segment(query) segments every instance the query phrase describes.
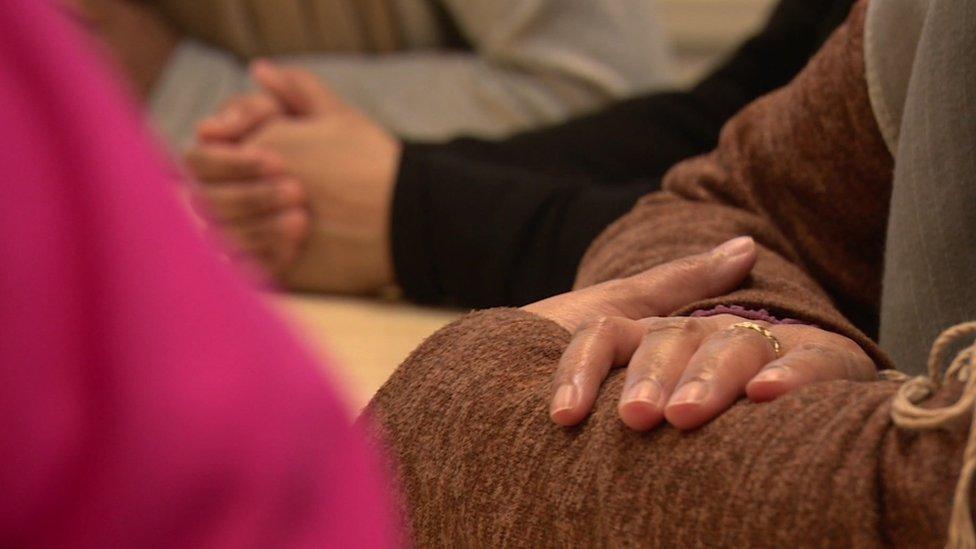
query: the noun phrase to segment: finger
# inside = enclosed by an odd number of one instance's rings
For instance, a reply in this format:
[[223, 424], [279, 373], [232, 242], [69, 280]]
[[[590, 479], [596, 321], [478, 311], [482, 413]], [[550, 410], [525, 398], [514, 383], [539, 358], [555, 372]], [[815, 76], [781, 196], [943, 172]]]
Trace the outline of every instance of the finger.
[[278, 180], [268, 181], [264, 180], [203, 185], [199, 187], [198, 194], [204, 203], [202, 208], [213, 216], [223, 221], [234, 221], [254, 217], [258, 217], [281, 210], [304, 205], [307, 199], [304, 187], [298, 180], [291, 178], [283, 178]]
[[739, 237], [726, 242], [710, 251], [664, 264], [634, 276], [616, 282], [616, 295], [611, 299], [630, 318], [641, 318], [666, 315], [681, 307], [700, 300], [725, 294], [741, 284], [751, 270], [756, 260], [756, 245], [751, 237]]
[[313, 74], [303, 70], [291, 68], [283, 68], [265, 60], [256, 60], [251, 69], [252, 78], [266, 91], [292, 113], [298, 115], [313, 115], [333, 111], [342, 105], [341, 100]]
[[197, 137], [202, 140], [238, 140], [268, 120], [276, 116], [283, 115], [285, 111], [281, 104], [268, 94], [264, 93], [257, 93], [238, 97], [231, 100], [216, 114], [200, 122], [197, 127]]
[[266, 241], [252, 244], [246, 249], [235, 247], [231, 256], [236, 261], [245, 261], [258, 264], [266, 274], [277, 277], [286, 271], [294, 261], [300, 247], [298, 242], [281, 241]]
[[553, 380], [550, 416], [555, 423], [565, 426], [575, 425], [588, 415], [595, 401], [599, 388], [612, 366], [625, 363], [639, 344], [644, 332], [643, 325], [639, 322], [617, 317], [605, 317], [584, 325], [575, 335], [559, 361]]
[[283, 242], [276, 246], [267, 246], [255, 252], [246, 255], [249, 259], [258, 263], [267, 273], [273, 277], [280, 277], [293, 263], [299, 247], [297, 243], [287, 242]]
[[246, 180], [276, 176], [284, 172], [284, 162], [276, 155], [271, 152], [225, 144], [209, 143], [195, 146], [186, 153], [185, 162], [195, 177], [202, 183]]
[[649, 328], [629, 363], [624, 387], [618, 409], [619, 415], [624, 423], [635, 430], [646, 430], [658, 425], [663, 418], [666, 401], [695, 352], [708, 332], [706, 326], [708, 320], [692, 318], [661, 319]]
[[300, 208], [292, 208], [276, 213], [257, 218], [222, 224], [221, 227], [240, 250], [252, 254], [260, 252], [266, 249], [279, 249], [289, 244], [300, 241], [306, 236], [310, 223], [310, 218], [307, 210]]
[[816, 382], [841, 379], [864, 381], [873, 380], [876, 376], [876, 368], [870, 358], [855, 344], [848, 339], [849, 345], [835, 341], [824, 340], [816, 342], [805, 343], [793, 348], [784, 356], [767, 364], [746, 386], [746, 394], [751, 400], [759, 402], [772, 400], [802, 386]]
[[743, 395], [746, 384], [764, 365], [777, 358], [770, 341], [754, 330], [738, 328], [720, 329], [707, 336], [692, 357], [665, 409], [665, 416], [669, 423], [680, 429], [690, 429], [700, 426], [723, 412]]
[[270, 242], [264, 242], [260, 243], [249, 243], [246, 248], [235, 243], [231, 250], [227, 255], [233, 261], [237, 263], [249, 262], [258, 264], [264, 270], [266, 274], [271, 273], [276, 269], [275, 248]]
[[299, 238], [286, 241], [276, 249], [276, 263], [269, 269], [273, 275], [280, 276], [286, 272], [297, 260], [303, 249], [307, 236], [307, 232]]

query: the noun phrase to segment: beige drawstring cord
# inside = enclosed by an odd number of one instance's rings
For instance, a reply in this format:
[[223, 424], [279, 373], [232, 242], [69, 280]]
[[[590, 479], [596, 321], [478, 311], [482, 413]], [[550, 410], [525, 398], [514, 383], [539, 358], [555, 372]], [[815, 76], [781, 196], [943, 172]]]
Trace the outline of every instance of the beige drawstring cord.
[[[976, 353], [976, 341], [958, 353], [946, 371], [945, 376], [941, 376], [941, 367], [951, 346], [962, 338], [976, 336], [976, 322], [967, 322], [952, 327], [941, 333], [933, 345], [928, 360], [928, 376], [920, 376], [910, 379], [900, 372], [889, 370], [881, 372], [881, 378], [905, 382], [899, 389], [892, 402], [891, 415], [894, 424], [901, 428], [915, 430], [928, 430], [946, 427], [969, 416], [970, 427], [959, 478], [956, 485], [948, 531], [946, 547], [954, 549], [976, 549], [976, 539], [971, 515], [970, 504], [973, 476], [976, 471], [976, 416], [973, 411], [976, 400], [976, 377], [973, 373], [973, 358]], [[955, 377], [966, 384], [958, 402], [939, 408], [921, 408], [917, 404], [931, 396], [943, 383]]]

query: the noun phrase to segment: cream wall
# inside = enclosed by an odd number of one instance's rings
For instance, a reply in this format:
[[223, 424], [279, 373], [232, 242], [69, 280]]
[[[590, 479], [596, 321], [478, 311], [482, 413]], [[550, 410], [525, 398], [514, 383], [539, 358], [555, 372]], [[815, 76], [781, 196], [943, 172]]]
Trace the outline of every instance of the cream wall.
[[695, 81], [747, 36], [760, 28], [770, 10], [776, 3], [772, 0], [658, 0], [663, 21], [675, 54], [677, 77], [682, 84], [688, 84]]

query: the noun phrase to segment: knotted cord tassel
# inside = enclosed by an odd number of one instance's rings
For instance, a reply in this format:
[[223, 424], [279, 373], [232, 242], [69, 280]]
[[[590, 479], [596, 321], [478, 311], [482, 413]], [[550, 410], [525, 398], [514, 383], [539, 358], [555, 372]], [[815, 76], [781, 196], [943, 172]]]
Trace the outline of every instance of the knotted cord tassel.
[[[928, 361], [928, 376], [920, 376], [907, 380], [899, 389], [892, 402], [891, 415], [894, 424], [901, 428], [913, 430], [928, 430], [944, 428], [969, 416], [970, 424], [960, 475], [954, 492], [953, 505], [948, 528], [946, 547], [953, 549], [976, 549], [976, 536], [972, 520], [970, 505], [973, 477], [976, 470], [976, 415], [973, 410], [976, 399], [976, 377], [973, 373], [973, 358], [976, 353], [976, 341], [958, 353], [942, 377], [941, 368], [946, 355], [954, 343], [963, 338], [976, 336], [976, 322], [966, 322], [943, 331], [933, 344]], [[921, 408], [918, 404], [931, 396], [944, 382], [954, 378], [965, 382], [965, 387], [959, 399], [953, 404], [939, 408]], [[900, 380], [906, 377], [883, 372], [882, 378]]]

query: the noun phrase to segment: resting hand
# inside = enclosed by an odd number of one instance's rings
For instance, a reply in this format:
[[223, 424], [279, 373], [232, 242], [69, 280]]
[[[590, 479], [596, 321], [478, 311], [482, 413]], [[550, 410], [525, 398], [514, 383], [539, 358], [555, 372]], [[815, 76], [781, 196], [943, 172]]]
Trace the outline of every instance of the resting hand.
[[[808, 325], [771, 325], [731, 315], [719, 315], [705, 318], [648, 318], [637, 320], [625, 317], [602, 317], [580, 327], [562, 356], [554, 378], [550, 415], [557, 424], [569, 426], [578, 423], [588, 415], [596, 399], [600, 386], [614, 365], [627, 365], [627, 371], [617, 411], [625, 424], [636, 430], [651, 429], [665, 419], [679, 429], [695, 428], [718, 416], [744, 395], [755, 401], [769, 401], [807, 383], [837, 379], [869, 380], [875, 376], [875, 365], [856, 343], [846, 337]], [[769, 331], [765, 332], [735, 325], [745, 322]]]

